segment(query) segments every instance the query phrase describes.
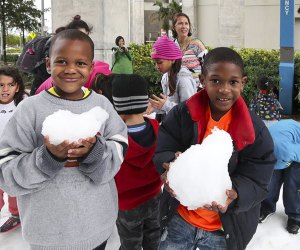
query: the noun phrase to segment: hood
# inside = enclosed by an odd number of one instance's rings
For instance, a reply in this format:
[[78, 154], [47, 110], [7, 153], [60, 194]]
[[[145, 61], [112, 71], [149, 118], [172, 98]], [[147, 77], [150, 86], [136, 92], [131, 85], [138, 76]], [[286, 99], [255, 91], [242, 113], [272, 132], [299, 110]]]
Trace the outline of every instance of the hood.
[[[232, 120], [228, 132], [231, 136], [238, 151], [242, 150], [246, 146], [253, 143], [255, 140], [255, 133], [250, 113], [246, 104], [241, 96], [237, 100], [232, 107]], [[198, 142], [202, 142], [206, 130], [208, 119], [204, 119], [209, 103], [209, 98], [205, 88], [188, 99], [187, 104], [186, 104], [190, 112], [193, 121], [197, 122], [198, 126]]]
[[[138, 144], [128, 135], [128, 143], [129, 145], [128, 150], [123, 161], [130, 165], [135, 167], [142, 168], [146, 167], [152, 161], [156, 146], [156, 138], [153, 144], [149, 147], [144, 147]], [[157, 121], [152, 119], [146, 118], [144, 118], [150, 121], [156, 137], [157, 138], [158, 131], [159, 125]]]

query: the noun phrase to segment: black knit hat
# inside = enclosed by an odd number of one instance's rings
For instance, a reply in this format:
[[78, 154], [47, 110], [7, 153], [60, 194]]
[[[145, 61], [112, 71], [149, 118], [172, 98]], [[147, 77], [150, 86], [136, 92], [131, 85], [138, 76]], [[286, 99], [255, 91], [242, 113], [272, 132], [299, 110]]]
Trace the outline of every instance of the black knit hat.
[[116, 74], [112, 82], [112, 91], [113, 101], [116, 111], [120, 114], [138, 114], [142, 113], [147, 110], [148, 104], [148, 84], [146, 80], [142, 77], [138, 75], [134, 74]]

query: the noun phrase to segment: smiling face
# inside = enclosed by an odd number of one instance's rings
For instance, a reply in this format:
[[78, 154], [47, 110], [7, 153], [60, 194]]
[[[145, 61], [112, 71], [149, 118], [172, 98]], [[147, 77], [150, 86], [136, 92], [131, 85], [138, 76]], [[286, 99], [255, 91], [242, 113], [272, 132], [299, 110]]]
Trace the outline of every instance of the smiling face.
[[208, 94], [210, 102], [210, 106], [212, 118], [217, 121], [227, 112], [228, 112], [239, 97], [240, 96], [247, 79], [242, 74], [241, 68], [237, 65], [233, 63], [229, 62], [218, 62], [210, 65], [206, 73], [201, 76], [201, 81]]
[[52, 79], [55, 84], [55, 90], [59, 96], [65, 99], [74, 100], [82, 99], [83, 95], [81, 88], [87, 81], [93, 67], [91, 46], [88, 42], [79, 40], [57, 39], [54, 44], [51, 51], [50, 59], [47, 60], [47, 68], [50, 68], [51, 74]]
[[172, 64], [176, 61], [174, 60], [158, 59], [153, 59], [154, 62], [157, 70], [163, 74], [169, 72], [172, 66]]
[[120, 39], [118, 42], [118, 46], [120, 47], [124, 47], [125, 46], [125, 42], [124, 39]]
[[176, 24], [175, 22], [174, 28], [177, 34], [178, 38], [183, 38], [188, 37], [188, 34], [190, 30], [190, 24], [188, 20], [185, 16], [179, 16], [177, 19]]
[[15, 94], [19, 91], [19, 86], [18, 84], [14, 82], [14, 80], [11, 76], [1, 75], [0, 76], [0, 103], [3, 104], [7, 104], [13, 101], [14, 99]]

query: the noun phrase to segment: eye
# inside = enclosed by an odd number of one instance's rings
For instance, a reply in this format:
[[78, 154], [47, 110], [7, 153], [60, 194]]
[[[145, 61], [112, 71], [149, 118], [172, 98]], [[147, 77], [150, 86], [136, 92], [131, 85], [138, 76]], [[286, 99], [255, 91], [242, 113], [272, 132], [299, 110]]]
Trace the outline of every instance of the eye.
[[235, 85], [239, 83], [237, 80], [231, 80], [230, 83], [231, 85]]
[[9, 88], [10, 86], [11, 88], [16, 86], [16, 83], [12, 83], [8, 84]]
[[214, 84], [219, 84], [220, 83], [219, 79], [211, 79], [211, 82]]
[[59, 60], [55, 60], [54, 63], [57, 64], [62, 65], [66, 65], [67, 64], [66, 60], [60, 59]]
[[88, 64], [86, 62], [80, 61], [76, 63], [79, 65], [77, 66], [86, 66]]

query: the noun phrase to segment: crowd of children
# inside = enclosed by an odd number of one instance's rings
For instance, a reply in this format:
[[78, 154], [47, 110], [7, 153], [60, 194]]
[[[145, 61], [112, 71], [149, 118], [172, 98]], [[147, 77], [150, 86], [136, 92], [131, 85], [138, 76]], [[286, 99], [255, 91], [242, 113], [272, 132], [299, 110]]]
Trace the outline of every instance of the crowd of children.
[[[239, 250], [245, 249], [257, 229], [258, 221], [262, 222], [275, 211], [281, 185], [284, 183], [283, 199], [288, 218], [287, 231], [296, 235], [300, 227], [299, 178], [294, 178], [299, 170], [299, 153], [300, 124], [295, 121], [280, 121], [267, 127], [269, 120], [280, 120], [280, 105], [272, 91], [273, 86], [268, 78], [260, 78], [257, 85], [259, 93], [250, 107], [255, 113], [249, 110], [241, 95], [247, 80], [242, 59], [236, 51], [225, 47], [213, 48], [205, 57], [200, 78], [202, 89], [198, 92], [190, 71], [182, 63], [182, 53], [174, 42], [164, 35], [154, 43], [151, 57], [158, 70], [163, 74], [162, 85], [163, 93], [159, 96], [148, 96], [148, 84], [141, 76], [133, 74], [113, 74], [94, 71], [94, 43], [88, 35], [76, 29], [63, 29], [52, 38], [46, 66], [51, 75], [51, 88], [24, 100], [24, 85], [19, 72], [13, 67], [0, 68], [0, 188], [9, 194], [9, 209], [12, 215], [1, 228], [0, 232], [6, 232], [22, 224], [22, 232], [31, 249], [41, 250], [84, 249], [103, 250], [116, 224], [120, 240], [120, 250], [192, 249]], [[232, 136], [234, 151], [228, 165], [228, 170], [232, 183], [232, 188], [224, 191], [227, 196], [226, 204], [218, 204], [213, 201], [203, 207], [191, 210], [179, 203], [173, 191], [169, 188], [166, 175], [173, 160], [192, 145], [202, 143], [214, 127], [227, 131]], [[58, 145], [53, 145], [41, 133], [43, 122], [47, 116], [61, 109], [78, 114], [85, 112], [97, 106], [102, 107], [110, 116], [93, 137], [83, 138], [76, 142], [66, 140]], [[153, 111], [165, 113], [161, 123], [144, 115]], [[5, 203], [0, 200], [0, 209]], [[89, 81], [89, 88], [84, 87]]]

